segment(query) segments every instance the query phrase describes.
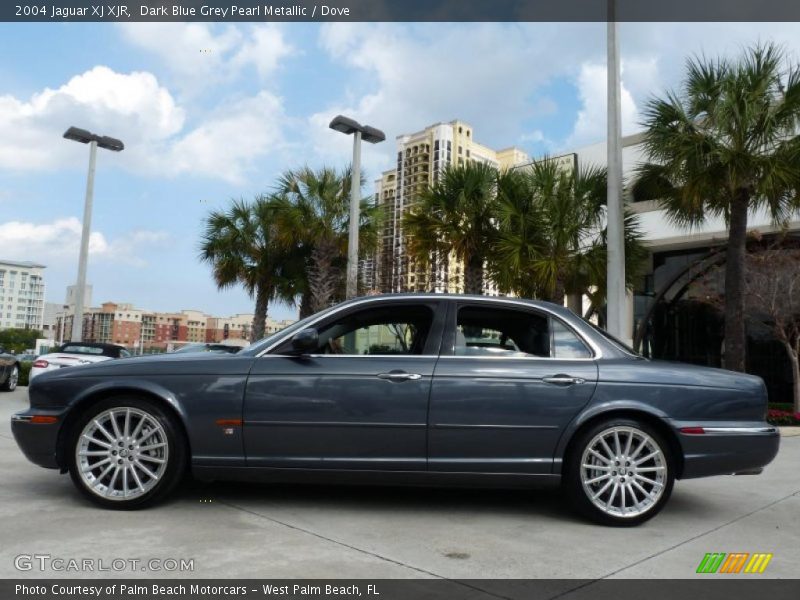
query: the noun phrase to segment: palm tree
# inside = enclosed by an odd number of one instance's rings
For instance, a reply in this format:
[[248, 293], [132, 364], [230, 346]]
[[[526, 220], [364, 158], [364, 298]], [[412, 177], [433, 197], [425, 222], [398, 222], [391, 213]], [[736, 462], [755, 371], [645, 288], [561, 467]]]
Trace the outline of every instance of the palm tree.
[[[285, 248], [305, 256], [305, 270], [296, 287], [302, 292], [301, 317], [326, 308], [343, 296], [349, 222], [349, 203], [351, 179], [349, 170], [340, 173], [325, 167], [317, 171], [307, 167], [284, 173], [270, 201], [275, 214], [276, 233], [279, 243]], [[360, 256], [365, 256], [376, 247], [378, 235], [378, 210], [368, 202], [362, 202], [359, 241]]]
[[422, 191], [417, 202], [404, 217], [403, 224], [408, 242], [408, 253], [423, 267], [427, 266], [433, 257], [447, 257], [451, 252], [464, 264], [464, 288], [466, 293], [482, 294], [484, 279], [484, 266], [496, 233], [495, 226], [497, 171], [491, 166], [481, 163], [468, 162], [462, 166], [445, 168], [437, 182], [432, 186]]
[[[526, 297], [543, 298], [561, 304], [566, 293], [588, 294], [594, 308], [605, 302], [606, 286], [606, 231], [603, 224], [606, 198], [606, 173], [604, 169], [590, 166], [575, 170], [565, 169], [556, 161], [546, 158], [525, 171], [513, 170], [501, 174], [498, 181], [498, 234], [492, 254], [492, 276], [503, 291]], [[635, 215], [627, 214], [625, 219], [626, 279], [629, 286], [633, 284], [647, 255]]]
[[[567, 291], [574, 291], [586, 252], [592, 240], [591, 236], [600, 230], [602, 222], [606, 175], [604, 170], [593, 167], [576, 170], [564, 169], [555, 161], [547, 158], [536, 163], [526, 172], [513, 171], [505, 175], [500, 186], [500, 235], [495, 249], [499, 259], [498, 280], [502, 282], [509, 274], [517, 280], [517, 287], [524, 286], [526, 295], [537, 289], [539, 297], [561, 304]], [[513, 266], [507, 272], [504, 266], [508, 264]]]
[[297, 253], [277, 244], [277, 234], [274, 223], [274, 209], [266, 198], [259, 197], [254, 202], [234, 201], [226, 211], [212, 211], [205, 220], [205, 228], [200, 247], [200, 260], [212, 264], [214, 279], [220, 290], [241, 284], [255, 302], [255, 312], [251, 334], [251, 342], [264, 337], [265, 326], [269, 301], [277, 300], [292, 304], [298, 292], [297, 282], [300, 263]]
[[800, 202], [798, 195], [800, 184], [800, 69], [787, 63], [782, 52], [772, 44], [751, 47], [738, 61], [694, 59], [688, 60], [686, 76], [680, 92], [672, 92], [662, 99], [653, 99], [646, 105], [644, 150], [650, 162], [639, 168], [637, 188], [642, 197], [658, 198], [672, 219], [680, 225], [693, 226], [703, 223], [708, 216], [725, 217], [729, 231], [725, 280], [725, 367], [742, 372], [745, 368], [744, 282], [744, 260], [749, 211], [766, 207], [775, 223], [783, 223]]

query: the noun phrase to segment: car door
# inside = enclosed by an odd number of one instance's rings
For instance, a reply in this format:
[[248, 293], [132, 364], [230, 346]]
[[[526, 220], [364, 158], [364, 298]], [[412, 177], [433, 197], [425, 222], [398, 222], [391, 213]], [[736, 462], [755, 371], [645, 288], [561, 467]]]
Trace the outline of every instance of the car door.
[[564, 428], [591, 398], [597, 383], [597, 367], [591, 350], [570, 327], [554, 315], [509, 302], [458, 303], [450, 309], [441, 357], [436, 366], [432, 388], [429, 425], [429, 470], [441, 471], [546, 474], [552, 471], [555, 447]]
[[283, 341], [275, 351], [256, 359], [248, 380], [244, 408], [244, 436], [248, 466], [338, 469], [422, 470], [426, 468], [426, 429], [431, 380], [439, 349], [446, 311], [439, 301], [402, 301], [370, 300], [325, 318], [316, 327], [319, 337], [318, 349], [309, 355], [292, 356], [290, 340]]

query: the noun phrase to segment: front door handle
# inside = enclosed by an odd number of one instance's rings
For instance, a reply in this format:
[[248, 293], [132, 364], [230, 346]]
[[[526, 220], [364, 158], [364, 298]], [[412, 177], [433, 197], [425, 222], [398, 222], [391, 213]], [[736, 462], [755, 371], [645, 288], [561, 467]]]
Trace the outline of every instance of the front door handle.
[[569, 376], [569, 375], [558, 374], [550, 377], [543, 377], [542, 380], [545, 383], [563, 386], [567, 386], [585, 383], [585, 379], [582, 378]]
[[386, 380], [399, 382], [411, 380], [417, 380], [421, 379], [422, 375], [415, 373], [410, 373], [399, 371], [393, 371], [386, 373], [379, 373], [377, 376], [378, 378]]

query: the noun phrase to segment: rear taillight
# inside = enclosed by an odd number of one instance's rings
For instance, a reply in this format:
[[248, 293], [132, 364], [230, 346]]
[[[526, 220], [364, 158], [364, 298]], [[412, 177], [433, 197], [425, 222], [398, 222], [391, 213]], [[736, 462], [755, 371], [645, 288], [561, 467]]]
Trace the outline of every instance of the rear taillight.
[[35, 361], [34, 362], [32, 366], [36, 368], [47, 368], [49, 365], [48, 361], [40, 359]]

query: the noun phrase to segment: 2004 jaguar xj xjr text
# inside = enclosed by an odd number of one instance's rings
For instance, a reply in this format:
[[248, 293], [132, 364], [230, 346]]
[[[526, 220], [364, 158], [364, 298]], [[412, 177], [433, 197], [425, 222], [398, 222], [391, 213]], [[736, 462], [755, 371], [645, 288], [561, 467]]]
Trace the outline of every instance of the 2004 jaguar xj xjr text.
[[235, 354], [169, 355], [116, 360], [44, 373], [30, 383], [30, 408], [11, 417], [14, 435], [26, 456], [36, 464], [70, 473], [78, 489], [101, 506], [126, 509], [143, 507], [169, 494], [187, 470], [200, 479], [276, 480], [406, 484], [528, 486], [560, 482], [579, 511], [606, 524], [637, 524], [655, 515], [666, 503], [676, 479], [735, 473], [757, 473], [777, 455], [780, 433], [766, 423], [767, 389], [758, 377], [715, 369], [645, 360], [563, 307], [526, 300], [444, 295], [389, 295], [350, 300], [299, 322]]

